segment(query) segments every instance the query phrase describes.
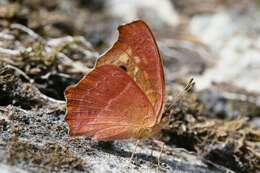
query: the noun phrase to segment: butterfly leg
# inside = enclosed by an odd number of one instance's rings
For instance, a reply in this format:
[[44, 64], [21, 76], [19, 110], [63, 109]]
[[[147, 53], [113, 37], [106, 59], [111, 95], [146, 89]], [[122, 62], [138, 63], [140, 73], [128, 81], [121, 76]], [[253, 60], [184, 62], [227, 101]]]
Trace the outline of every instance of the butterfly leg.
[[160, 152], [158, 156], [158, 163], [157, 161], [158, 164], [159, 169], [160, 167], [160, 158], [163, 151], [165, 145], [163, 141], [161, 144], [161, 148]]
[[130, 164], [132, 162], [135, 152], [136, 154], [137, 147], [139, 143], [139, 140], [137, 140], [135, 144], [135, 146], [134, 150], [131, 155], [129, 162]]
[[150, 157], [154, 156], [153, 155], [153, 149], [151, 149]]
[[161, 150], [160, 148], [160, 152], [157, 158], [157, 161], [158, 169], [162, 169], [163, 170], [162, 166], [161, 168], [160, 159], [161, 155], [163, 152], [165, 144], [163, 141], [155, 140], [152, 141], [159, 146], [160, 146]]

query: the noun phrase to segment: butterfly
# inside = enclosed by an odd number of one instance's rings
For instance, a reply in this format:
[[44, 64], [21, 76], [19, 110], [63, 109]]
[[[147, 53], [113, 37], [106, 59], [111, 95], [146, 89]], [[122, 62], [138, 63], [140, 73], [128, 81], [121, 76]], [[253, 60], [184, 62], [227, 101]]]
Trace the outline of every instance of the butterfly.
[[165, 84], [164, 74], [162, 62], [157, 44], [151, 31], [145, 22], [138, 20], [118, 27], [119, 35], [118, 39], [112, 47], [98, 59], [95, 68], [75, 85], [68, 87], [65, 91], [65, 95], [67, 106], [66, 118], [65, 119], [69, 126], [69, 134], [72, 136], [87, 136], [100, 141], [106, 141], [127, 139], [131, 138], [142, 139], [148, 138], [158, 133], [161, 128], [162, 120], [162, 114], [164, 110]]

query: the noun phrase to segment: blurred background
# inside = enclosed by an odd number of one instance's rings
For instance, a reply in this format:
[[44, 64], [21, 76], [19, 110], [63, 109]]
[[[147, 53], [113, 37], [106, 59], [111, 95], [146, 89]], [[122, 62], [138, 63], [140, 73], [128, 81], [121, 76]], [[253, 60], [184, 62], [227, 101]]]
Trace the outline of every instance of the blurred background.
[[[259, 97], [260, 89], [260, 40], [259, 3], [255, 0], [165, 0], [160, 1], [154, 0], [145, 0], [141, 1], [135, 0], [112, 0], [108, 1], [98, 0], [79, 0], [75, 1], [59, 0], [33, 0], [15, 1], [1, 0], [0, 13], [0, 22], [1, 30], [0, 37], [1, 55], [8, 54], [8, 50], [15, 54], [15, 50], [24, 51], [30, 47], [37, 46], [44, 41], [51, 48], [70, 40], [65, 36], [79, 36], [84, 38], [88, 44], [82, 45], [78, 48], [70, 50], [62, 50], [67, 56], [67, 62], [75, 62], [78, 66], [74, 73], [63, 67], [58, 68], [59, 73], [47, 71], [34, 64], [36, 60], [21, 59], [19, 63], [11, 58], [1, 58], [1, 60], [19, 67], [34, 80], [42, 92], [53, 98], [64, 100], [63, 93], [66, 86], [79, 80], [81, 76], [85, 73], [84, 66], [92, 67], [95, 59], [112, 45], [117, 39], [117, 26], [138, 19], [144, 20], [151, 28], [154, 33], [164, 61], [167, 86], [170, 91], [175, 84], [186, 82], [191, 78], [195, 79], [196, 84], [195, 89], [202, 92], [201, 101], [210, 104], [210, 109], [220, 116], [227, 116], [233, 118], [241, 115], [240, 105], [236, 108], [224, 106], [223, 99], [234, 100], [241, 102], [246, 102], [258, 110], [260, 103]], [[259, 110], [253, 113], [257, 115], [252, 115], [246, 111], [242, 114], [249, 114], [256, 125], [260, 127]], [[85, 46], [88, 50], [81, 51]], [[26, 27], [33, 31], [28, 32]], [[45, 68], [51, 68], [48, 64]], [[5, 104], [10, 103], [7, 99]]]
[[[0, 78], [0, 105], [4, 108], [9, 105], [16, 106], [25, 110], [42, 107], [45, 103], [44, 99], [55, 101], [64, 100], [63, 92], [67, 86], [75, 83], [94, 66], [96, 58], [110, 47], [117, 39], [118, 34], [117, 29], [118, 25], [140, 19], [144, 20], [150, 27], [154, 34], [164, 62], [168, 103], [172, 100], [176, 94], [181, 91], [190, 78], [194, 78], [196, 83], [192, 96], [189, 96], [186, 108], [195, 105], [197, 113], [198, 103], [200, 106], [199, 113], [210, 120], [225, 122], [241, 120], [249, 126], [260, 128], [260, 1], [255, 0], [125, 0], [43, 0], [0, 0]], [[247, 164], [248, 169], [259, 167], [260, 133], [253, 137], [256, 143], [253, 147], [257, 156], [248, 155], [247, 159], [257, 159]], [[10, 76], [6, 77], [10, 70], [24, 83], [31, 83], [33, 89], [29, 89]], [[195, 147], [173, 141], [173, 144], [199, 151]], [[227, 165], [240, 173], [245, 171], [244, 167], [235, 166]], [[241, 123], [238, 129], [236, 125], [235, 131], [243, 127]], [[189, 114], [194, 114], [194, 112], [188, 110]], [[226, 125], [227, 129], [232, 126]], [[245, 154], [240, 152], [240, 156]]]

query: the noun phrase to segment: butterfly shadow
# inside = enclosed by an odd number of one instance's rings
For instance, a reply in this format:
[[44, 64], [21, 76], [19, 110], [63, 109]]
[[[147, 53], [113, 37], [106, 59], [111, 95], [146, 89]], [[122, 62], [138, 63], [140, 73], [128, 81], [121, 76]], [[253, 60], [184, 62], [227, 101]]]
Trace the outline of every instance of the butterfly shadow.
[[[100, 151], [119, 157], [128, 158], [130, 159], [134, 151], [133, 152], [129, 151], [125, 151], [127, 150], [122, 146], [115, 145], [113, 142], [99, 142], [92, 146], [92, 147]], [[141, 165], [145, 163], [149, 163], [156, 167], [158, 166], [158, 157], [157, 155], [153, 155], [152, 152], [148, 153], [140, 153], [137, 151], [134, 155], [133, 161], [132, 163], [138, 166], [139, 165]], [[161, 157], [160, 160], [160, 162], [164, 169], [168, 167], [172, 167], [172, 168], [176, 167], [176, 163], [172, 163], [172, 161], [168, 159], [165, 159]], [[156, 150], [151, 149], [154, 151]]]
[[123, 146], [119, 146], [114, 143], [115, 142], [107, 141], [100, 141], [98, 142], [94, 145], [92, 147], [100, 151], [100, 150], [106, 153], [120, 157], [126, 158], [131, 157], [132, 153], [131, 151], [126, 151], [124, 147]]
[[[161, 156], [160, 159], [160, 166], [158, 166], [158, 154], [154, 155], [151, 153], [140, 153], [137, 151], [134, 155], [132, 162], [134, 165], [139, 166], [145, 164], [151, 164], [151, 166], [159, 168], [161, 171], [172, 170], [188, 171], [193, 171], [195, 170], [199, 172], [204, 172], [208, 169], [212, 170], [216, 170], [217, 169], [215, 165], [211, 165], [204, 162], [207, 166], [208, 167], [201, 167], [197, 165], [190, 164], [186, 162], [181, 162], [175, 159], [173, 155], [169, 155]], [[99, 142], [92, 146], [92, 147], [100, 151], [100, 150], [106, 153], [116, 156], [126, 158], [131, 158], [132, 152], [130, 151], [126, 151], [123, 147], [116, 145], [113, 144], [113, 142]], [[157, 150], [152, 150], [155, 151]]]

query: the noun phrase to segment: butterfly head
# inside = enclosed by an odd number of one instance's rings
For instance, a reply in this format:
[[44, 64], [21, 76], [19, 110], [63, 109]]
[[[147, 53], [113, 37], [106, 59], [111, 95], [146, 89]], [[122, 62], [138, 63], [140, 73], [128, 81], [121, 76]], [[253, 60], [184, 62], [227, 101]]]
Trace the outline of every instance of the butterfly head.
[[169, 116], [163, 116], [161, 120], [153, 126], [151, 127], [143, 128], [139, 129], [139, 130], [136, 137], [138, 139], [145, 139], [155, 137], [159, 135], [160, 135], [160, 133], [163, 128], [167, 128], [169, 124]]
[[153, 132], [152, 128], [141, 128], [138, 132], [136, 138], [139, 139], [145, 139], [149, 138], [153, 136]]

